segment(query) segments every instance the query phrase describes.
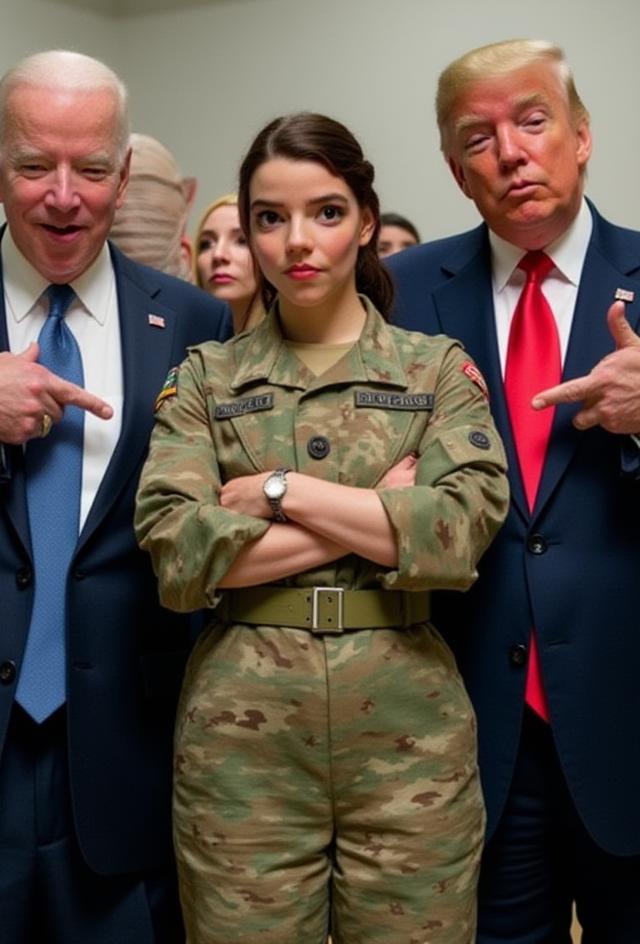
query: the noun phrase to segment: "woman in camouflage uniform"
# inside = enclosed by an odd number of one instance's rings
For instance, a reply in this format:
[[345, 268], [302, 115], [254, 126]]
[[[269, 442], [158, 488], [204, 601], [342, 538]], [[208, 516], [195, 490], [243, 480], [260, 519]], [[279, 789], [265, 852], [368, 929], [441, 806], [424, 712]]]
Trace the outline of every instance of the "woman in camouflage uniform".
[[391, 303], [391, 283], [377, 260], [378, 200], [372, 188], [373, 170], [347, 128], [325, 117], [303, 113], [276, 120], [259, 133], [241, 168], [240, 216], [265, 280], [265, 300], [274, 302], [263, 324], [223, 345], [212, 343], [194, 348], [159, 396], [157, 423], [140, 487], [137, 521], [140, 542], [152, 555], [164, 604], [179, 611], [211, 607], [213, 620], [191, 655], [176, 726], [175, 838], [184, 913], [190, 944], [322, 944], [330, 931], [336, 944], [471, 944], [475, 935], [475, 891], [484, 815], [476, 765], [474, 716], [451, 654], [430, 622], [428, 591], [435, 588], [466, 589], [476, 577], [476, 564], [507, 511], [504, 453], [489, 413], [483, 379], [458, 344], [444, 337], [430, 338], [390, 327], [383, 318]]

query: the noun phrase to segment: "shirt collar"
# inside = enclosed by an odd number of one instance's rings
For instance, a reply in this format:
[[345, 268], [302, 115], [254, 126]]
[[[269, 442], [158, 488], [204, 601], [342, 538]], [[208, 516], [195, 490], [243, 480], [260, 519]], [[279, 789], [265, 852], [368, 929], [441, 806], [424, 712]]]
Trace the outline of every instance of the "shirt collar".
[[[7, 303], [7, 309], [18, 324], [29, 315], [50, 283], [27, 260], [16, 246], [8, 226], [6, 225], [0, 245], [5, 296]], [[105, 243], [91, 266], [75, 280], [71, 284], [83, 307], [100, 325], [104, 325], [112, 303], [115, 281], [108, 245]]]
[[[578, 213], [566, 231], [557, 239], [543, 249], [567, 281], [577, 286], [579, 282], [593, 227], [592, 215], [585, 200], [583, 199]], [[504, 240], [489, 229], [489, 239], [491, 248], [493, 280], [496, 291], [501, 292], [511, 278], [518, 264], [526, 252]]]

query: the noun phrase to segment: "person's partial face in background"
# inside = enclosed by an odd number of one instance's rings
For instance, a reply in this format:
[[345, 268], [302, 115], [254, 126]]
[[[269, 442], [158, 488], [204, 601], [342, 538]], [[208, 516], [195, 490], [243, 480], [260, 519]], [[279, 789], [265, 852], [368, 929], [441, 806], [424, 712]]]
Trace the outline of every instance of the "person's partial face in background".
[[256, 293], [257, 285], [252, 257], [240, 225], [237, 205], [222, 205], [215, 208], [208, 216], [203, 226], [196, 249], [198, 269], [201, 283], [205, 290], [222, 300], [230, 302], [250, 301]]
[[417, 244], [417, 240], [412, 233], [400, 226], [387, 224], [381, 226], [378, 242], [378, 256], [381, 258], [387, 257]]
[[584, 171], [591, 152], [591, 137], [587, 119], [575, 120], [571, 113], [567, 95], [557, 71], [552, 64], [539, 62], [509, 73], [477, 81], [460, 93], [448, 122], [448, 161], [455, 178], [465, 195], [473, 200], [490, 229], [508, 242], [527, 250], [543, 248], [561, 235], [576, 216], [582, 199]]
[[129, 159], [118, 154], [118, 116], [116, 95], [110, 90], [72, 91], [19, 85], [10, 94], [6, 103], [4, 140], [0, 144], [0, 196], [11, 233], [18, 248], [35, 269], [51, 282], [62, 283], [71, 282], [85, 271], [97, 257], [107, 237], [116, 208], [120, 206], [127, 183]]

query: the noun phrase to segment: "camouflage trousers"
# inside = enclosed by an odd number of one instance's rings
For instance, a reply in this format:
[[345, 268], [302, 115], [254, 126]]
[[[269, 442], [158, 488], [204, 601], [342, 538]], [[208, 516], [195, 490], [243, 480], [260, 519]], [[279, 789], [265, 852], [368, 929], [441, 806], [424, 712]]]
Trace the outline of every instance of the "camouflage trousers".
[[177, 722], [174, 801], [174, 831], [183, 908], [189, 944], [324, 944], [330, 932], [335, 944], [469, 944], [475, 939], [476, 885], [484, 826], [484, 811], [476, 764], [475, 718], [451, 653], [429, 624], [404, 630], [380, 629], [317, 637], [303, 630], [268, 627], [213, 627], [198, 641], [187, 671]]

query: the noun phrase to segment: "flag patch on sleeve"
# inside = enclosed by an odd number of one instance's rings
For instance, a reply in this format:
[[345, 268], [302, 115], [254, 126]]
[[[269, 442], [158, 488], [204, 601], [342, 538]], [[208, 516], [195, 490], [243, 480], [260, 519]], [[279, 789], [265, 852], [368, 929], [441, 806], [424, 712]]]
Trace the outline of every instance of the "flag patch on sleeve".
[[471, 361], [466, 361], [462, 366], [462, 371], [481, 391], [484, 397], [488, 401], [489, 399], [489, 391], [485, 380], [482, 374], [476, 365]]
[[177, 395], [179, 367], [171, 367], [163, 386], [156, 399], [154, 408], [154, 412], [157, 412], [161, 405], [168, 399]]

